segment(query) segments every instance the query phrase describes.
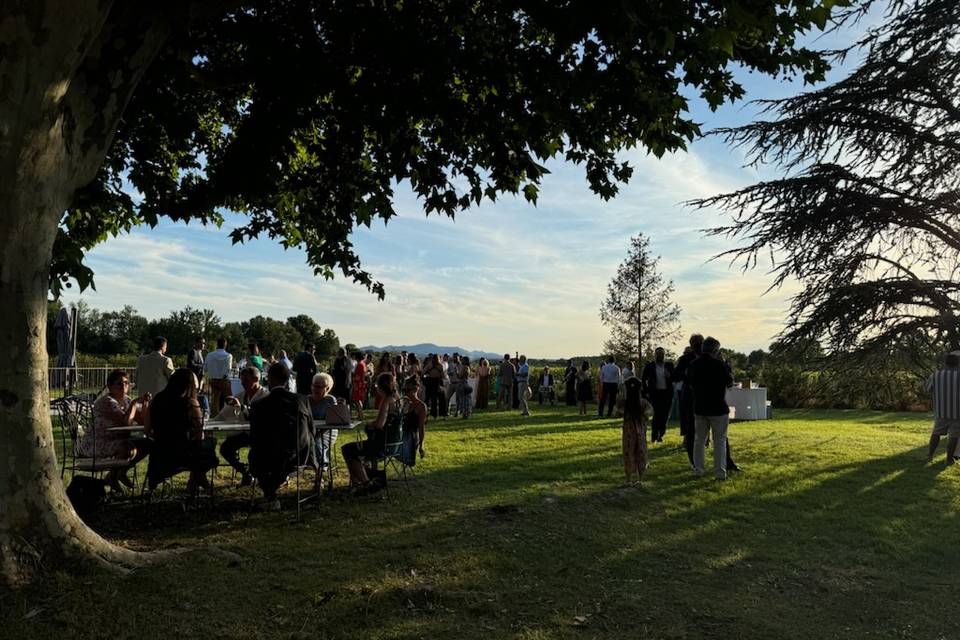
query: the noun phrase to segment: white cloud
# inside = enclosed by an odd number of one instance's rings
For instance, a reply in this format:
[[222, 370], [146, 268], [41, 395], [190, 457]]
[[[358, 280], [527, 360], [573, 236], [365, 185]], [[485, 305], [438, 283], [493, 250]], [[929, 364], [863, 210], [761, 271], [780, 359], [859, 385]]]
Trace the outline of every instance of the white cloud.
[[[744, 350], [766, 346], [781, 324], [786, 305], [783, 292], [761, 297], [770, 280], [763, 273], [741, 273], [708, 260], [728, 246], [722, 239], [706, 237], [697, 230], [720, 221], [714, 212], [690, 212], [680, 201], [726, 191], [749, 182], [754, 176], [737, 168], [730, 152], [714, 144], [703, 144], [686, 154], [667, 155], [661, 160], [636, 152], [623, 156], [637, 166], [634, 178], [615, 200], [604, 202], [586, 188], [582, 168], [553, 162], [535, 209], [520, 198], [506, 197], [457, 216], [456, 222], [434, 216], [425, 218], [415, 197], [398, 187], [398, 215], [390, 224], [358, 229], [353, 239], [366, 267], [387, 286], [387, 299], [382, 302], [341, 276], [329, 282], [313, 276], [301, 250], [285, 251], [268, 240], [232, 246], [225, 230], [164, 224], [153, 230], [138, 230], [95, 249], [88, 258], [97, 273], [97, 291], [83, 296], [91, 305], [106, 309], [131, 304], [148, 317], [159, 317], [187, 305], [212, 308], [226, 320], [241, 320], [260, 314], [281, 318], [307, 312], [323, 326], [333, 328], [345, 343], [374, 344], [431, 341], [494, 351], [523, 351], [535, 357], [598, 353], [607, 333], [599, 321], [598, 310], [608, 282], [626, 251], [631, 234], [647, 233], [654, 251], [662, 256], [661, 272], [675, 281], [684, 329], [714, 333], [725, 345]], [[243, 221], [228, 214], [225, 225], [229, 230]]]

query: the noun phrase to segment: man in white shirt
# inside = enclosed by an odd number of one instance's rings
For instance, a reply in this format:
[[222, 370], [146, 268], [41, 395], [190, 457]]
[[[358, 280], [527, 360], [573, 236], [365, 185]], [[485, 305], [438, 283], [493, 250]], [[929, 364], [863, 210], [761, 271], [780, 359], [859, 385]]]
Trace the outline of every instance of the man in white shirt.
[[643, 382], [643, 394], [652, 404], [654, 411], [651, 432], [651, 442], [663, 442], [666, 426], [673, 400], [673, 385], [674, 363], [665, 359], [665, 350], [659, 346], [655, 351], [655, 360], [646, 364], [643, 369], [641, 377]]
[[285, 350], [280, 350], [278, 361], [286, 367], [291, 374], [290, 379], [288, 382], [288, 390], [295, 393], [297, 391], [296, 386], [296, 381], [293, 375], [293, 362], [289, 359]]
[[529, 416], [527, 393], [529, 386], [529, 366], [525, 355], [519, 356], [519, 365], [517, 369], [516, 378], [518, 393], [519, 406], [522, 416]]
[[167, 381], [174, 371], [174, 367], [171, 359], [165, 355], [167, 348], [167, 340], [162, 337], [156, 337], [153, 342], [153, 351], [143, 355], [139, 358], [136, 370], [136, 382], [139, 395], [143, 396], [148, 393], [155, 395], [166, 387]]
[[205, 367], [211, 392], [211, 404], [210, 413], [215, 416], [220, 412], [227, 397], [231, 395], [231, 387], [229, 378], [233, 363], [233, 356], [226, 351], [227, 341], [223, 336], [217, 339], [217, 349], [207, 354], [205, 361]]
[[608, 406], [607, 417], [612, 417], [614, 407], [621, 379], [621, 372], [619, 367], [615, 363], [615, 359], [612, 355], [607, 357], [607, 362], [601, 369], [601, 391], [599, 405], [598, 417], [603, 417], [603, 409], [605, 402]]

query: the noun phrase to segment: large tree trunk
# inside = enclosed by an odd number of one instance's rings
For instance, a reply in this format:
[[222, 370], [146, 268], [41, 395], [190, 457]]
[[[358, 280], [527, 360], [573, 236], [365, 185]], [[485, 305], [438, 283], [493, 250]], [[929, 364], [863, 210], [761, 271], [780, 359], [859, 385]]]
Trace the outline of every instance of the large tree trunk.
[[[70, 205], [75, 189], [94, 177], [124, 106], [150, 55], [101, 57], [103, 33], [108, 29], [112, 3], [95, 0], [0, 2], [0, 40], [4, 44], [0, 62], [0, 298], [4, 306], [0, 319], [0, 352], [6, 359], [0, 370], [0, 572], [4, 581], [15, 585], [42, 566], [52, 567], [65, 560], [91, 562], [120, 570], [141, 565], [148, 556], [112, 545], [88, 528], [79, 518], [66, 498], [55, 457], [47, 388], [46, 304], [53, 243], [62, 214]], [[110, 82], [99, 82], [82, 67], [93, 56], [93, 67], [113, 74]], [[108, 64], [116, 60], [126, 73], [113, 73]], [[81, 95], [70, 98], [79, 85]]]
[[[52, 246], [60, 214], [65, 208], [58, 170], [39, 177], [37, 169], [52, 169], [48, 158], [23, 169], [32, 176], [12, 186], [5, 181], [0, 197], [0, 238], [5, 238], [0, 255], [0, 295], [5, 307], [0, 317], [0, 352], [7, 355], [5, 366], [0, 367], [0, 449], [3, 453], [0, 469], [0, 566], [6, 583], [18, 583], [40, 565], [54, 566], [64, 559], [83, 559], [129, 567], [141, 563], [136, 553], [112, 545], [90, 530], [78, 517], [66, 497], [55, 457], [47, 388], [46, 303]], [[37, 153], [38, 160], [48, 154]]]

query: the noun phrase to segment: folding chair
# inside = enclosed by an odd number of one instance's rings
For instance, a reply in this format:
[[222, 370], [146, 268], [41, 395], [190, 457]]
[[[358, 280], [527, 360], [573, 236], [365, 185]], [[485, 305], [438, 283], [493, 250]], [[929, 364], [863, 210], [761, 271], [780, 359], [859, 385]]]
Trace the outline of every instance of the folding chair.
[[[302, 505], [307, 502], [315, 498], [319, 501], [322, 494], [322, 473], [319, 465], [315, 459], [312, 461], [307, 461], [303, 464], [298, 464], [296, 468], [296, 489], [297, 509], [296, 522], [300, 524], [302, 516]], [[302, 495], [301, 488], [301, 474], [308, 468], [313, 469], [314, 475], [313, 491], [306, 495]]]
[[[89, 396], [67, 396], [52, 401], [51, 405], [57, 415], [60, 428], [61, 450], [61, 480], [65, 479], [66, 470], [70, 470], [72, 476], [79, 472], [88, 473], [98, 480], [102, 481], [104, 472], [126, 468], [131, 465], [128, 460], [97, 457], [96, 434], [92, 424], [92, 409], [93, 399]], [[87, 457], [82, 450], [81, 442], [87, 432], [90, 432], [90, 444], [93, 453]], [[134, 466], [134, 483], [138, 482], [137, 469]]]
[[542, 405], [546, 401], [551, 405], [555, 405], [556, 401], [555, 385], [540, 385], [538, 392], [538, 404]]
[[411, 430], [408, 436], [404, 428], [403, 412], [401, 412], [396, 422], [396, 427], [386, 429], [386, 440], [382, 454], [373, 460], [374, 468], [382, 461], [385, 481], [385, 487], [389, 498], [389, 482], [387, 482], [388, 468], [393, 468], [397, 480], [403, 479], [405, 486], [408, 479], [408, 470], [412, 477], [414, 474], [413, 468], [417, 447], [417, 439], [416, 432]]
[[[322, 474], [315, 461], [306, 460], [301, 464], [297, 464], [294, 469], [295, 479], [296, 503], [296, 523], [302, 522], [302, 505], [315, 498], [319, 500], [322, 494]], [[301, 482], [301, 477], [306, 469], [313, 469], [314, 473], [313, 490], [309, 493], [305, 494], [302, 488], [305, 484]], [[253, 511], [256, 500], [256, 492], [259, 483], [257, 478], [254, 474], [250, 487], [249, 513]]]

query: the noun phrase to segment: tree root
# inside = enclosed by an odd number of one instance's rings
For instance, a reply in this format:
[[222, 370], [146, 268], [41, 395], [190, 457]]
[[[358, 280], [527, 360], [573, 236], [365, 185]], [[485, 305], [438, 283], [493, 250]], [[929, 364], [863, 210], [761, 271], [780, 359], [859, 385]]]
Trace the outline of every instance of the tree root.
[[[136, 551], [99, 539], [83, 541], [74, 537], [63, 543], [60, 555], [62, 560], [122, 577], [164, 561], [172, 560], [183, 556], [196, 555], [220, 558], [235, 567], [246, 559], [239, 554], [211, 545], [149, 551]], [[8, 545], [4, 548], [0, 564], [0, 584], [13, 588], [22, 587], [52, 567], [51, 558], [23, 540], [15, 545]]]

